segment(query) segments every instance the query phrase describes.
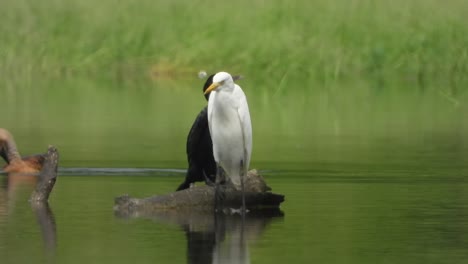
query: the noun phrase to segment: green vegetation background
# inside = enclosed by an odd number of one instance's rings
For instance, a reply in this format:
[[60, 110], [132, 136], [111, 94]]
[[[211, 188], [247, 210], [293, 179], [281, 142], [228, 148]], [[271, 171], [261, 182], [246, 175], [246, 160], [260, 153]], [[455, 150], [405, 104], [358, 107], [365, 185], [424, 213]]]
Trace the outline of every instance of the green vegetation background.
[[[246, 76], [241, 84], [248, 96], [254, 127], [254, 161], [308, 160], [312, 154], [330, 149], [330, 143], [353, 140], [367, 144], [375, 138], [391, 137], [413, 142], [424, 136], [450, 138], [458, 134], [457, 142], [466, 143], [468, 113], [466, 104], [468, 80], [468, 2], [463, 0], [361, 1], [278, 1], [184, 1], [48, 0], [42, 1], [17, 0], [0, 2], [0, 108], [2, 125], [13, 131], [25, 153], [37, 152], [52, 142], [66, 152], [63, 165], [184, 166], [185, 137], [196, 114], [205, 103], [200, 92], [202, 82], [194, 76], [202, 69], [212, 72], [223, 70]], [[298, 156], [293, 154], [305, 150]]]

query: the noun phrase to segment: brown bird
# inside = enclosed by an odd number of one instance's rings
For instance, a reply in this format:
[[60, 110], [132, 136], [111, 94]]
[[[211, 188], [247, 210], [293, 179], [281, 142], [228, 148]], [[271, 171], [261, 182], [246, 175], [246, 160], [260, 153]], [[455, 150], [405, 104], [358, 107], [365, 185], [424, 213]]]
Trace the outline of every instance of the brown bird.
[[3, 172], [12, 173], [36, 173], [41, 170], [45, 160], [44, 154], [38, 154], [25, 157], [21, 157], [13, 137], [9, 131], [0, 127], [0, 156], [5, 160], [7, 164], [3, 168]]

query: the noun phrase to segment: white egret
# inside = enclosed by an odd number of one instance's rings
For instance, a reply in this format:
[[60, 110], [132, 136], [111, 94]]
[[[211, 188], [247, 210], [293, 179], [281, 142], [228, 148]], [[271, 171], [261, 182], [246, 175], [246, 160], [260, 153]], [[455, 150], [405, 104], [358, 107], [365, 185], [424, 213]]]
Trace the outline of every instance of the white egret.
[[[225, 175], [235, 188], [242, 191], [242, 212], [245, 212], [245, 203], [244, 178], [247, 174], [250, 162], [252, 146], [252, 129], [250, 115], [246, 97], [241, 87], [234, 83], [232, 76], [228, 73], [224, 72], [219, 72], [213, 76], [213, 82], [204, 93], [207, 94], [211, 92], [208, 104], [208, 117], [209, 129], [213, 144], [213, 152], [214, 158], [217, 164], [216, 186], [217, 193], [220, 185], [224, 179]], [[215, 198], [218, 199], [219, 192]]]
[[[216, 163], [213, 156], [213, 146], [209, 130], [208, 121], [208, 111], [206, 106], [200, 111], [195, 120], [187, 137], [186, 149], [188, 164], [188, 168], [185, 179], [178, 187], [177, 191], [189, 188], [192, 183], [200, 181], [205, 181], [206, 184], [214, 186], [216, 173]], [[203, 94], [213, 82], [214, 73], [206, 79], [203, 88]], [[207, 75], [205, 71], [201, 71], [198, 76], [203, 78]], [[236, 80], [243, 78], [239, 75], [237, 75], [232, 78]], [[208, 102], [209, 97], [209, 93], [205, 94], [205, 98]], [[200, 76], [202, 72], [204, 75]]]

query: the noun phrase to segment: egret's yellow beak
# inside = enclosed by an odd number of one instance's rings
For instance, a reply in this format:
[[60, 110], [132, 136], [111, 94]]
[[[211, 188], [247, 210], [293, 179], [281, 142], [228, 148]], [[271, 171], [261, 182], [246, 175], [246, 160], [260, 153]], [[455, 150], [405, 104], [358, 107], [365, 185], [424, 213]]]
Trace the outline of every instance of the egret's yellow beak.
[[220, 83], [212, 83], [205, 91], [204, 93], [205, 95], [216, 89], [216, 88], [220, 86]]

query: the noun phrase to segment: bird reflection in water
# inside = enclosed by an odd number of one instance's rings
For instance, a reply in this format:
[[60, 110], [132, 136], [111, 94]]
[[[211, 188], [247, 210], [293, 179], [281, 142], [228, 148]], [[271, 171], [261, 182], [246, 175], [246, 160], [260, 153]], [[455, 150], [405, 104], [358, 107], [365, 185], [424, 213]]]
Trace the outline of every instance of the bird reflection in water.
[[116, 212], [116, 216], [124, 218], [146, 218], [151, 219], [168, 224], [177, 224], [185, 233], [187, 241], [187, 263], [195, 264], [208, 263], [250, 263], [249, 242], [258, 240], [273, 221], [281, 220], [283, 216], [283, 211], [276, 209], [257, 211], [252, 211], [243, 217], [241, 214], [233, 214], [215, 213], [211, 211], [181, 209], [179, 210], [167, 210], [146, 214], [140, 211], [130, 215], [123, 215]]

